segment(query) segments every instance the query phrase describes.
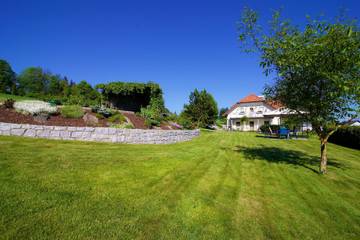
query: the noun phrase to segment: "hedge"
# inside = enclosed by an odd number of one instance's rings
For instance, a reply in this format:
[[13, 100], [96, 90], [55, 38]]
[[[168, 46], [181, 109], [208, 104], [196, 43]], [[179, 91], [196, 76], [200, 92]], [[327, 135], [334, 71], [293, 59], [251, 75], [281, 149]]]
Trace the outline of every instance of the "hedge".
[[360, 127], [354, 126], [353, 127], [349, 126], [350, 127], [346, 127], [340, 128], [330, 136], [328, 141], [332, 143], [333, 143], [347, 147], [356, 149], [360, 149]]
[[270, 129], [268, 128], [271, 128], [271, 131], [274, 133], [278, 131], [279, 131], [280, 127], [279, 125], [275, 125], [265, 124], [261, 126], [260, 127], [260, 131], [263, 133], [270, 133]]

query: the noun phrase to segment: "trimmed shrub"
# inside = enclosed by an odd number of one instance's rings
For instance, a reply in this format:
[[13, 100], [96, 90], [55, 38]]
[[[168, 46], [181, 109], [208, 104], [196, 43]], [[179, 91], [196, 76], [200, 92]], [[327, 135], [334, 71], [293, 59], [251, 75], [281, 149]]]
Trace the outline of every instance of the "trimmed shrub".
[[360, 127], [356, 126], [348, 126], [350, 127], [346, 127], [340, 128], [330, 136], [328, 141], [332, 143], [334, 143], [343, 146], [356, 149], [360, 149]]
[[61, 108], [61, 115], [66, 118], [79, 118], [83, 117], [84, 113], [84, 112], [81, 106], [77, 105], [66, 105]]
[[108, 121], [112, 123], [121, 123], [126, 122], [126, 118], [119, 112], [116, 113], [108, 118]]
[[15, 100], [13, 99], [6, 99], [4, 103], [4, 106], [7, 108], [12, 109], [14, 106]]

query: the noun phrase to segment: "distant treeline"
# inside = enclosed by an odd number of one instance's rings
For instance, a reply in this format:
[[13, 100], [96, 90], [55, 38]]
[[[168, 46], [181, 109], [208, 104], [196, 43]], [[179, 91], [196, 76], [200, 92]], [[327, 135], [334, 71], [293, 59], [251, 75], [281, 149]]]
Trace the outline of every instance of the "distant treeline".
[[56, 102], [59, 104], [75, 104], [85, 106], [95, 105], [100, 103], [101, 94], [88, 83], [84, 80], [78, 83], [68, 79], [66, 76], [62, 76], [58, 74], [54, 74], [39, 67], [30, 67], [25, 69], [17, 76], [9, 64], [4, 60], [0, 60], [0, 92], [16, 95], [27, 96], [45, 100], [51, 100]]
[[[0, 92], [16, 95], [32, 97], [47, 101], [51, 101], [57, 104], [66, 105], [94, 106], [111, 107], [138, 112], [145, 119], [145, 123], [149, 126], [160, 126], [163, 121], [169, 121], [178, 122], [185, 128], [190, 128], [207, 127], [214, 124], [218, 117], [218, 109], [217, 104], [212, 95], [205, 90], [198, 91], [197, 89], [190, 93], [189, 99], [189, 103], [184, 105], [183, 111], [178, 115], [170, 112], [165, 106], [161, 87], [157, 84], [152, 82], [144, 83], [118, 82], [114, 82], [106, 84], [99, 84], [94, 87], [84, 80], [76, 83], [65, 76], [54, 74], [39, 67], [30, 67], [25, 69], [18, 75], [14, 72], [8, 62], [0, 59]], [[223, 123], [223, 119], [219, 119], [221, 126]]]

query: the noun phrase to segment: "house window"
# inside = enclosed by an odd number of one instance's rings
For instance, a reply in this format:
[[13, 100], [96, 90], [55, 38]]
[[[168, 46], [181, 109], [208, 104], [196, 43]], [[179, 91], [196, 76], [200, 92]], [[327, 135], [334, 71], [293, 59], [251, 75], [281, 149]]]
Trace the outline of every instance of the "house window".
[[252, 107], [250, 107], [250, 111], [253, 112], [254, 110], [254, 108]]
[[264, 121], [265, 126], [266, 125], [269, 125], [270, 122], [268, 121]]
[[237, 128], [238, 126], [239, 128], [241, 124], [238, 120], [236, 123]]

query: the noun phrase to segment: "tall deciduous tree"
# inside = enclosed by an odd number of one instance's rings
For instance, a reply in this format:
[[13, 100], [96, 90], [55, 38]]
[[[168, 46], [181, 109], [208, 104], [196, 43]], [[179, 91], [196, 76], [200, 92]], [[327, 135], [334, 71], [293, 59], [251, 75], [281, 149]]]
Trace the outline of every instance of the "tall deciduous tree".
[[306, 26], [302, 29], [294, 25], [290, 21], [281, 19], [279, 11], [274, 13], [269, 32], [265, 34], [258, 23], [258, 14], [250, 9], [245, 9], [239, 24], [240, 40], [246, 50], [259, 50], [262, 60], [260, 64], [266, 74], [276, 74], [275, 81], [272, 85], [266, 86], [264, 92], [267, 98], [280, 102], [296, 113], [296, 117], [301, 120], [311, 122], [314, 130], [319, 137], [321, 148], [320, 173], [327, 173], [327, 143], [329, 136], [339, 128], [339, 120], [350, 117], [359, 112], [360, 88], [360, 34], [358, 25], [354, 22], [339, 18], [332, 22], [328, 21], [321, 21], [308, 19]]
[[5, 61], [0, 59], [0, 92], [9, 93], [13, 93], [14, 95], [16, 88], [16, 76], [8, 62]]
[[19, 89], [21, 94], [26, 95], [43, 95], [45, 92], [48, 79], [47, 75], [45, 73], [41, 67], [30, 67], [26, 69], [18, 76], [19, 85], [20, 89]]
[[184, 109], [182, 115], [189, 119], [193, 123], [195, 127], [206, 127], [214, 123], [218, 116], [218, 109], [217, 104], [215, 100], [212, 95], [205, 90], [199, 91], [196, 89], [189, 95], [189, 104], [184, 105]]

